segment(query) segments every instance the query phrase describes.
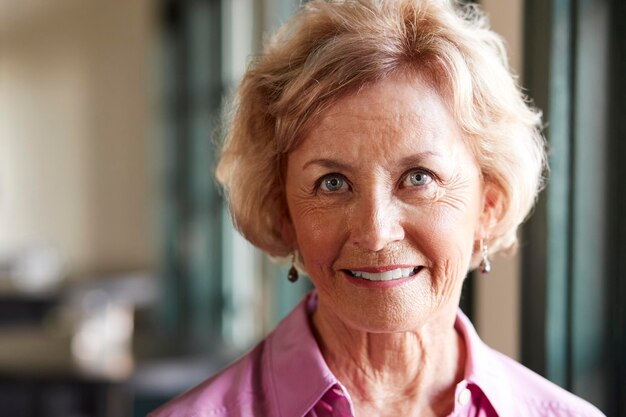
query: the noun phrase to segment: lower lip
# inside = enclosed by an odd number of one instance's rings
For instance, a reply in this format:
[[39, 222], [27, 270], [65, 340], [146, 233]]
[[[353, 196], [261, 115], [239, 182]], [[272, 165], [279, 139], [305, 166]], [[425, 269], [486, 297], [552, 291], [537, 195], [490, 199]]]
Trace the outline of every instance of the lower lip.
[[421, 269], [413, 275], [405, 278], [394, 279], [386, 281], [374, 281], [361, 278], [354, 277], [346, 272], [342, 271], [342, 273], [348, 280], [350, 282], [357, 286], [373, 289], [387, 289], [396, 287], [407, 283], [411, 281], [417, 277], [421, 271]]

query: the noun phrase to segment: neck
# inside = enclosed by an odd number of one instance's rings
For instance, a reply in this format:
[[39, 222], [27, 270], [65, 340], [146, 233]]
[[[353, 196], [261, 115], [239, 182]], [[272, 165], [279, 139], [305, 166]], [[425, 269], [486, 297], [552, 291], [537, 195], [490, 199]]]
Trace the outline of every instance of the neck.
[[455, 385], [463, 378], [465, 359], [465, 345], [454, 327], [455, 311], [442, 313], [418, 328], [409, 331], [390, 333], [375, 333], [359, 330], [343, 322], [320, 302], [313, 316], [313, 325], [321, 351], [331, 371], [349, 392], [357, 415], [375, 415], [432, 416], [447, 415], [453, 410]]

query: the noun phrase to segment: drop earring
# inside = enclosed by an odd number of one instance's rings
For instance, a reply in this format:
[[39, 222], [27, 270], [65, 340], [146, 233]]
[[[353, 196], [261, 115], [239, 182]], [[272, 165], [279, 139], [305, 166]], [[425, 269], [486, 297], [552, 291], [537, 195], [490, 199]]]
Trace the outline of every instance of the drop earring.
[[482, 259], [479, 266], [480, 268], [481, 273], [486, 274], [490, 273], [491, 267], [491, 263], [488, 256], [488, 247], [484, 244], [484, 240], [482, 238], [480, 241], [480, 249], [482, 253]]
[[292, 263], [291, 267], [288, 272], [288, 276], [287, 277], [290, 282], [294, 283], [298, 280], [299, 276], [298, 272], [295, 266], [295, 251], [292, 255]]

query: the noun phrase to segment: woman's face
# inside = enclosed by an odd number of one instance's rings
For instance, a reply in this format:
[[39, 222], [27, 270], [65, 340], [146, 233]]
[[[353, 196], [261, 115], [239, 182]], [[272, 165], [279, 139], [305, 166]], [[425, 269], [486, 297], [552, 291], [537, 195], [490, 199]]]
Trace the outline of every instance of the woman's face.
[[288, 155], [286, 195], [291, 221], [286, 227], [318, 292], [318, 313], [330, 315], [361, 330], [377, 332], [404, 331], [419, 327], [440, 314], [454, 314], [479, 228], [483, 202], [479, 169], [443, 98], [422, 76], [398, 76], [384, 80], [340, 100], [326, 111], [319, 122], [297, 148]]

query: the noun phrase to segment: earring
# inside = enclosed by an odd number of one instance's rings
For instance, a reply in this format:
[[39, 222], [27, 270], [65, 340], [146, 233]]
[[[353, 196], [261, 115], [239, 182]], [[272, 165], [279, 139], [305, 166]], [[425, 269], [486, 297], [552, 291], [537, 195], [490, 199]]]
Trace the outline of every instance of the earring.
[[299, 276], [297, 269], [295, 267], [295, 251], [292, 255], [292, 265], [288, 272], [288, 280], [293, 283], [294, 283], [298, 280]]
[[482, 238], [480, 241], [480, 249], [482, 253], [482, 259], [479, 266], [480, 268], [481, 273], [486, 274], [490, 272], [491, 268], [491, 263], [488, 257], [488, 247], [484, 244], [484, 240]]

